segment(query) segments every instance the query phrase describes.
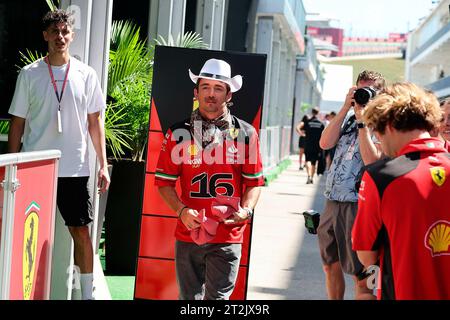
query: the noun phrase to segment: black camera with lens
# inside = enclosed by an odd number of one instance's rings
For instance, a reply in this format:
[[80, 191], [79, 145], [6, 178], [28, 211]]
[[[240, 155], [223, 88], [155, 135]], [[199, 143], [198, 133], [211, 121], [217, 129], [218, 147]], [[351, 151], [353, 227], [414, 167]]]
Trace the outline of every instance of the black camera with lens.
[[369, 100], [374, 98], [376, 95], [376, 91], [374, 88], [370, 87], [364, 87], [357, 89], [354, 93], [354, 99], [357, 104], [365, 106], [369, 101]]

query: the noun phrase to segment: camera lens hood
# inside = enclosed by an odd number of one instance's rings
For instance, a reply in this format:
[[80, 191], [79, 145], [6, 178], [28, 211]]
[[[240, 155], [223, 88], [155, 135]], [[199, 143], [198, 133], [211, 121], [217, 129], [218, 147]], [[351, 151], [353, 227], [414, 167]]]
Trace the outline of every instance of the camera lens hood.
[[357, 89], [354, 93], [354, 100], [360, 105], [366, 105], [369, 101], [369, 100], [374, 98], [376, 96], [376, 92], [373, 88], [369, 87], [364, 87]]

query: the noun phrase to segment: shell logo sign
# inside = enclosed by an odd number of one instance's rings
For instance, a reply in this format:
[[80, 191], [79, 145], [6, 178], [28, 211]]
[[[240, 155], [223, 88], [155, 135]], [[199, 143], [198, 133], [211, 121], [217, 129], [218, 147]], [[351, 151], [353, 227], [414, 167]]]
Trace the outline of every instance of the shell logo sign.
[[38, 238], [39, 224], [39, 217], [38, 213], [40, 209], [40, 207], [37, 203], [33, 201], [26, 210], [26, 217], [24, 228], [23, 255], [22, 273], [23, 275], [23, 296], [24, 300], [29, 300], [33, 291], [36, 260], [36, 255]]
[[450, 255], [450, 221], [440, 220], [431, 225], [427, 232], [425, 236], [425, 247], [429, 249], [431, 252], [432, 257], [443, 255]]

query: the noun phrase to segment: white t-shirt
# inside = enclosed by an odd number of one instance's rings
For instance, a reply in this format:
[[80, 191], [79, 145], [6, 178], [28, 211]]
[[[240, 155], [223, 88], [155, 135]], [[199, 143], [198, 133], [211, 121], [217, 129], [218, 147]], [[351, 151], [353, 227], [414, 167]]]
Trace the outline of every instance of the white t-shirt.
[[[40, 59], [33, 63], [24, 67], [19, 74], [13, 99], [9, 111], [12, 115], [26, 119], [24, 131], [22, 151], [34, 151], [52, 149], [60, 149], [62, 154], [59, 164], [59, 177], [89, 176], [88, 141], [88, 126], [87, 115], [106, 109], [106, 103], [95, 71], [89, 66], [72, 57], [70, 61], [70, 68], [67, 83], [61, 101], [61, 111], [62, 133], [58, 132], [57, 112], [58, 108], [58, 103], [47, 65], [44, 60]], [[60, 95], [68, 64], [61, 66], [52, 66], [53, 73], [58, 90], [58, 94]]]

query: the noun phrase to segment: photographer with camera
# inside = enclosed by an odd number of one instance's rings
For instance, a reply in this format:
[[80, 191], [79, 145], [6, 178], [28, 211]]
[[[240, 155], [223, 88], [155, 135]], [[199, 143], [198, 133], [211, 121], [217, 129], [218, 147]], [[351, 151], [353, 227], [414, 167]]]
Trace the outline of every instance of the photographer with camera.
[[365, 104], [376, 95], [376, 91], [383, 89], [386, 82], [380, 73], [365, 70], [358, 75], [356, 86], [351, 87], [342, 108], [322, 133], [319, 146], [326, 151], [336, 146], [335, 154], [327, 178], [324, 196], [328, 199], [317, 230], [321, 257], [326, 278], [326, 286], [329, 299], [343, 299], [345, 290], [344, 272], [353, 276], [355, 283], [355, 299], [373, 299], [372, 291], [367, 288], [364, 281], [359, 280], [363, 267], [352, 248], [351, 239], [351, 232], [357, 210], [359, 180], [364, 166], [378, 160], [381, 156], [381, 148], [374, 143], [370, 132], [365, 126], [362, 119]]

